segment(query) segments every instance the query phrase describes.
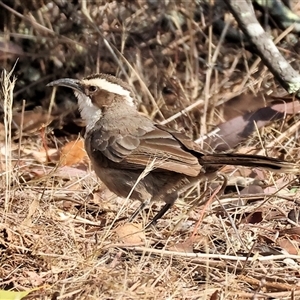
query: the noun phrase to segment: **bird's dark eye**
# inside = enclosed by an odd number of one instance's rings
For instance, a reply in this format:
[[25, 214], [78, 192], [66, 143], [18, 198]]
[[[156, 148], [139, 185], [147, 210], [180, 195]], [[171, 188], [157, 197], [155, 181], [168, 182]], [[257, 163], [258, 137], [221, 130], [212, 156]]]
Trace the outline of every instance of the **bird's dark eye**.
[[95, 86], [89, 86], [88, 89], [89, 92], [92, 93], [96, 91], [97, 91], [97, 87]]

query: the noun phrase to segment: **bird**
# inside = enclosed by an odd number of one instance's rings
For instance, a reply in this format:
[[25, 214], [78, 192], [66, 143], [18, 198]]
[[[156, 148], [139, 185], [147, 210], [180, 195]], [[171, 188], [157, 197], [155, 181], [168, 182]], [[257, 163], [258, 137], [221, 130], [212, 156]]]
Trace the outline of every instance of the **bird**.
[[189, 186], [205, 178], [212, 179], [216, 176], [218, 170], [225, 165], [237, 165], [249, 167], [258, 167], [280, 172], [294, 172], [298, 170], [298, 166], [293, 163], [265, 156], [234, 153], [210, 153], [205, 151], [184, 133], [159, 124], [139, 112], [137, 99], [130, 85], [113, 75], [101, 73], [97, 73], [80, 79], [64, 78], [50, 82], [47, 86], [64, 86], [72, 89], [78, 101], [78, 107], [82, 118], [86, 124], [86, 129], [84, 137], [84, 143], [86, 151], [96, 174], [109, 190], [118, 196], [141, 201], [141, 204], [128, 221], [132, 221], [146, 205], [153, 201], [162, 201], [166, 203], [146, 227], [153, 225], [170, 209], [178, 197], [179, 193]]

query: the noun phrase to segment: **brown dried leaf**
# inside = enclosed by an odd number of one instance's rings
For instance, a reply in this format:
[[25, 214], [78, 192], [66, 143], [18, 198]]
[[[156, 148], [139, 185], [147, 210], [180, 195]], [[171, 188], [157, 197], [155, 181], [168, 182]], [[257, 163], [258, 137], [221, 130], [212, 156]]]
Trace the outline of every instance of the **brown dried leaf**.
[[242, 115], [233, 118], [221, 124], [217, 128], [218, 130], [215, 136], [213, 136], [206, 140], [208, 146], [216, 151], [224, 151], [229, 150], [233, 148], [239, 143], [250, 136], [257, 128], [259, 129], [273, 121], [281, 119], [287, 114], [295, 114], [299, 113], [300, 109], [300, 101], [295, 101], [287, 103], [282, 100], [281, 99], [282, 103], [278, 103], [268, 107], [264, 107], [260, 108], [255, 111], [246, 113]]
[[290, 254], [294, 255], [298, 255], [299, 253], [299, 244], [291, 240], [286, 237], [281, 237], [277, 239], [277, 244], [286, 251]]
[[219, 300], [220, 298], [220, 293], [217, 289], [210, 297], [210, 300]]
[[221, 114], [223, 120], [227, 121], [247, 113], [255, 111], [265, 106], [265, 103], [264, 98], [262, 94], [256, 96], [252, 94], [248, 94], [244, 93], [232, 98], [224, 103], [224, 104], [220, 106], [220, 109], [224, 112]]
[[84, 143], [83, 139], [79, 139], [79, 140], [68, 142], [61, 150], [60, 161], [60, 165], [63, 166], [71, 166], [87, 160], [87, 155], [85, 150], [84, 149]]
[[253, 185], [250, 185], [244, 188], [240, 193], [240, 194], [245, 195], [249, 195], [262, 194], [263, 192], [263, 188], [260, 186], [255, 184], [251, 184]]
[[241, 223], [252, 224], [256, 224], [260, 223], [263, 219], [263, 212], [261, 211], [257, 211], [255, 212], [248, 214], [250, 213], [245, 213], [245, 217], [242, 219]]
[[26, 226], [26, 227], [30, 227], [32, 224], [32, 218], [35, 213], [38, 209], [40, 205], [39, 199], [34, 199], [30, 204], [28, 209], [28, 213], [26, 217], [22, 222], [22, 224]]
[[298, 224], [300, 223], [300, 213], [299, 209], [295, 208], [291, 210], [290, 210], [288, 214], [288, 218], [294, 222]]
[[145, 240], [145, 235], [143, 229], [142, 224], [139, 224], [127, 223], [122, 226], [118, 227], [115, 231], [117, 234], [120, 241], [126, 244], [137, 245], [144, 244]]
[[[53, 120], [53, 116], [49, 115], [47, 111], [40, 107], [37, 107], [33, 110], [25, 111], [23, 115], [23, 117], [21, 112], [17, 112], [13, 114], [13, 125], [19, 130], [20, 127], [23, 126], [23, 133], [28, 134], [33, 134], [35, 133], [44, 127], [46, 127]], [[23, 120], [23, 125], [22, 123]]]
[[281, 230], [280, 233], [282, 235], [293, 235], [293, 239], [296, 240], [298, 241], [296, 242], [300, 242], [300, 227], [291, 227], [293, 228], [289, 228]]
[[24, 272], [26, 273], [28, 279], [30, 282], [32, 286], [41, 286], [45, 281], [38, 273], [34, 271], [28, 271], [30, 270]]
[[3, 123], [0, 123], [0, 141], [4, 141], [5, 140], [6, 134], [5, 127]]
[[58, 159], [58, 153], [57, 149], [51, 148], [53, 149], [47, 149], [47, 152], [44, 148], [39, 151], [34, 150], [30, 149], [22, 149], [22, 150], [24, 154], [33, 156], [36, 161], [42, 164], [48, 162], [48, 158], [50, 158], [52, 162], [56, 162]]
[[191, 239], [188, 239], [185, 241], [177, 243], [169, 248], [168, 250], [173, 251], [187, 253], [193, 253], [193, 243]]
[[81, 178], [87, 175], [87, 169], [77, 168], [73, 167], [63, 166], [64, 167], [59, 167], [55, 173], [52, 175], [64, 178], [69, 179], [72, 177]]
[[24, 53], [21, 47], [17, 44], [2, 37], [0, 37], [0, 60], [8, 59], [9, 58], [23, 56], [24, 54]]
[[270, 121], [279, 119], [283, 118], [284, 114], [275, 110], [270, 107], [264, 107], [252, 113], [246, 113], [245, 115], [236, 117], [218, 126], [219, 131], [218, 131], [216, 136], [212, 137], [206, 141], [210, 146], [210, 147], [216, 151], [223, 151], [231, 149], [235, 147], [239, 143], [250, 136], [256, 129], [267, 125]]

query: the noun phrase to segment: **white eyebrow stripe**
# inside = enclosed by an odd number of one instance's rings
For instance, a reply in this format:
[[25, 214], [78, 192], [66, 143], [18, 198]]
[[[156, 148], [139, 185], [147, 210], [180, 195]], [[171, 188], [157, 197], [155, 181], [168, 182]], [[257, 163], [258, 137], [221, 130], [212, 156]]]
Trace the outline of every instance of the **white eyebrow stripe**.
[[82, 80], [83, 83], [87, 85], [91, 85], [99, 87], [99, 88], [107, 91], [113, 93], [123, 96], [125, 96], [126, 99], [128, 104], [132, 106], [134, 106], [134, 102], [131, 96], [130, 95], [130, 91], [124, 88], [120, 85], [115, 83], [110, 82], [103, 78], [94, 78], [92, 79], [86, 79]]
[[92, 78], [94, 79], [90, 79], [82, 80], [84, 84], [97, 86], [100, 87], [100, 88], [116, 94], [124, 96], [129, 96], [131, 92], [125, 89], [121, 86], [117, 84], [110, 82], [105, 79], [101, 78]]

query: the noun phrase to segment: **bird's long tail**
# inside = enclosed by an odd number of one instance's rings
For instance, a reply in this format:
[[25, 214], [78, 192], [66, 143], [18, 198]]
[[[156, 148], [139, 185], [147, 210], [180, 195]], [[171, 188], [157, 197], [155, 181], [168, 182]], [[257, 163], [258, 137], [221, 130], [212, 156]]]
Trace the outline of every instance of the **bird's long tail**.
[[205, 166], [228, 165], [237, 165], [249, 167], [258, 167], [275, 171], [280, 172], [295, 173], [299, 173], [300, 169], [298, 165], [278, 159], [258, 155], [238, 154], [232, 154], [207, 154], [203, 155], [200, 159], [200, 163]]

